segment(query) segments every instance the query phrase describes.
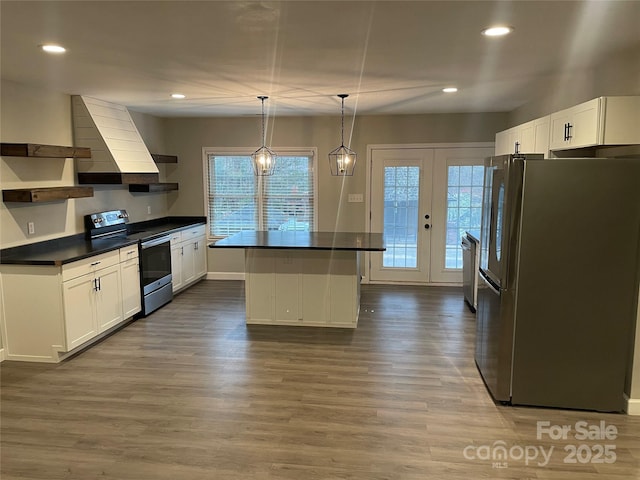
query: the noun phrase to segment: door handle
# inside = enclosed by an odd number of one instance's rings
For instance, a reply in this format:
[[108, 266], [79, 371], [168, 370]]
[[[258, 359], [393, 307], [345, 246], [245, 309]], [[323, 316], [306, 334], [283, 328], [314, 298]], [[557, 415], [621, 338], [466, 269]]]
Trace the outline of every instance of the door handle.
[[430, 215], [429, 214], [425, 214], [424, 218], [427, 219], [431, 218], [430, 217]]
[[429, 228], [430, 230], [430, 224], [426, 224], [425, 223], [424, 228], [428, 230]]

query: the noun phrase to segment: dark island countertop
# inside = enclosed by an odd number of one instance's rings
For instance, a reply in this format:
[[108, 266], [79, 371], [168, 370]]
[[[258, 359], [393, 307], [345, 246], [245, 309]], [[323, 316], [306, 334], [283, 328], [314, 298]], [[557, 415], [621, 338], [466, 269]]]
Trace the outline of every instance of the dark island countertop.
[[165, 217], [158, 219], [128, 224], [129, 233], [113, 237], [90, 240], [86, 238], [84, 233], [0, 250], [0, 264], [23, 265], [49, 265], [58, 266], [132, 245], [137, 245], [140, 240], [150, 239], [192, 226], [206, 223], [205, 217]]
[[313, 232], [291, 231], [243, 231], [209, 245], [210, 248], [249, 248], [272, 249], [294, 249], [372, 251], [384, 251], [385, 249], [382, 233], [336, 232]]

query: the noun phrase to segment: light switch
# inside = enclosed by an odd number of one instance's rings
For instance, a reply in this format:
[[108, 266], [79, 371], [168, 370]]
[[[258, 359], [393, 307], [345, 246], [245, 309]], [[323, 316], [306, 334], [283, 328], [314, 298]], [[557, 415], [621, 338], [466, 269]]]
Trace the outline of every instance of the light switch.
[[348, 202], [353, 203], [359, 203], [363, 202], [363, 194], [348, 194]]

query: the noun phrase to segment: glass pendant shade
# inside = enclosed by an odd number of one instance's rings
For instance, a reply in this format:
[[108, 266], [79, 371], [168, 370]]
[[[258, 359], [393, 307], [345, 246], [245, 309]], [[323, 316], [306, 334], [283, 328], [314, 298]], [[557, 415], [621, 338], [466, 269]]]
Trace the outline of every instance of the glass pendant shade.
[[332, 176], [352, 176], [354, 172], [355, 166], [357, 159], [357, 154], [352, 150], [344, 145], [344, 100], [349, 94], [339, 94], [338, 97], [341, 98], [342, 103], [341, 126], [341, 145], [329, 153], [328, 156]]
[[273, 174], [277, 157], [276, 153], [269, 149], [266, 145], [265, 116], [264, 111], [264, 101], [269, 97], [263, 96], [256, 97], [261, 100], [262, 104], [262, 146], [251, 155], [255, 175], [260, 176], [269, 176]]

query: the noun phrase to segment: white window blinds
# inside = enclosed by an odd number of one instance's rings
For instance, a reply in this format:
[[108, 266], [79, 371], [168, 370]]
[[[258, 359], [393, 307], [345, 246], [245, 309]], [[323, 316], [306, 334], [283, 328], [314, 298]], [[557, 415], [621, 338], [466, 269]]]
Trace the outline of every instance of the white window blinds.
[[208, 155], [208, 207], [210, 235], [220, 237], [232, 235], [243, 230], [289, 230], [310, 231], [314, 229], [316, 212], [315, 169], [315, 154], [305, 152], [278, 156], [274, 174], [266, 177], [254, 176], [250, 155], [228, 155], [212, 154]]

